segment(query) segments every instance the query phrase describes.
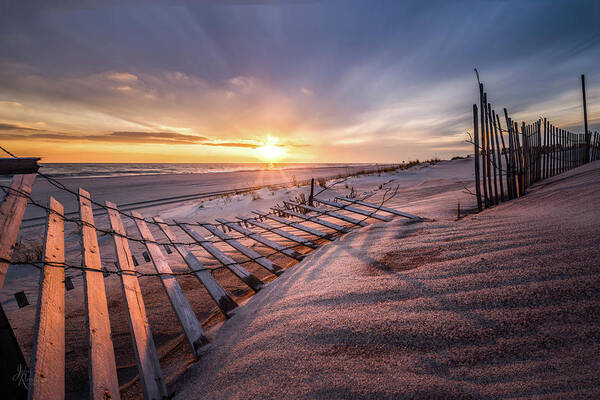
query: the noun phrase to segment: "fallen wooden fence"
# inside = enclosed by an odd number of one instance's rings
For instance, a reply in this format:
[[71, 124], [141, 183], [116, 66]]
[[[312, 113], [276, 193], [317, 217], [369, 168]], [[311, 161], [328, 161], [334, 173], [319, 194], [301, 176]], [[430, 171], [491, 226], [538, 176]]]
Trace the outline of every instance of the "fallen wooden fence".
[[[419, 221], [417, 216], [358, 199], [338, 198], [348, 204], [320, 198], [312, 199], [328, 209], [287, 201], [284, 208], [276, 208], [271, 212], [254, 211], [255, 216], [232, 221], [217, 218], [217, 224], [206, 223], [166, 222], [159, 218], [148, 220], [135, 211], [125, 215], [114, 203], [105, 202], [111, 230], [102, 231], [95, 225], [91, 195], [83, 189], [78, 189], [79, 217], [76, 221], [81, 227], [82, 266], [69, 265], [65, 260], [65, 221], [74, 222], [65, 216], [63, 205], [52, 197], [46, 208], [46, 230], [42, 262], [38, 263], [42, 275], [37, 305], [34, 344], [29, 370], [29, 390], [3, 382], [9, 397], [28, 397], [32, 399], [60, 399], [65, 397], [65, 285], [73, 284], [65, 276], [65, 268], [80, 269], [83, 275], [89, 356], [89, 397], [95, 399], [120, 399], [120, 394], [104, 279], [107, 272], [102, 265], [97, 233], [110, 233], [114, 244], [117, 270], [110, 273], [119, 275], [133, 347], [143, 393], [146, 399], [164, 399], [168, 395], [141, 291], [136, 259], [128, 242], [133, 240], [145, 246], [144, 259], [154, 267], [155, 273], [145, 274], [159, 277], [193, 355], [197, 358], [208, 339], [176, 276], [183, 274], [195, 275], [224, 315], [230, 318], [238, 305], [212, 275], [213, 268], [207, 268], [189, 249], [193, 244], [201, 247], [224, 268], [228, 269], [253, 291], [260, 291], [266, 284], [242, 266], [246, 262], [256, 263], [275, 276], [282, 274], [283, 269], [264, 255], [240, 242], [224, 230], [235, 231], [243, 240], [251, 240], [278, 254], [282, 254], [295, 260], [301, 260], [305, 257], [296, 247], [318, 248], [318, 241], [333, 240], [335, 234], [347, 233], [354, 227], [367, 225], [366, 219], [389, 222], [395, 215]], [[35, 175], [16, 175], [0, 209], [0, 225], [3, 231], [0, 241], [0, 290], [3, 284], [28, 200], [36, 205], [30, 195]], [[3, 311], [1, 322], [9, 328], [3, 329], [0, 343], [5, 369], [1, 371], [4, 380], [13, 376], [15, 368], [27, 369], [26, 363]], [[197, 231], [200, 226], [248, 260], [238, 263]], [[163, 250], [170, 254], [173, 246], [188, 268], [187, 273], [174, 273]], [[134, 220], [141, 239], [128, 236], [121, 216]], [[149, 229], [149, 224], [158, 227], [168, 242], [159, 242]], [[179, 229], [192, 241], [179, 242], [171, 228]], [[294, 244], [288, 247], [264, 235], [269, 233]], [[324, 232], [306, 224], [316, 225], [335, 232]], [[274, 226], [264, 223], [265, 218], [282, 226]], [[332, 222], [325, 217], [333, 218], [350, 226]], [[287, 219], [282, 216], [296, 218], [303, 223]], [[297, 234], [311, 234], [311, 240]], [[265, 231], [260, 233], [253, 231], [252, 227]], [[377, 212], [388, 212], [390, 217]]]

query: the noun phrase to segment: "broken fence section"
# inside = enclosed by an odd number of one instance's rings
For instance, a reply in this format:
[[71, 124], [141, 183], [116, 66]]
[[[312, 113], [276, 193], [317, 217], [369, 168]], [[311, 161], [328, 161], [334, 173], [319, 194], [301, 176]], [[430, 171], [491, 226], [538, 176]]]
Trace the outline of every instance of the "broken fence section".
[[[120, 399], [120, 394], [104, 279], [108, 275], [119, 274], [135, 356], [144, 397], [148, 399], [167, 398], [168, 394], [148, 319], [138, 276], [158, 276], [193, 354], [197, 358], [201, 348], [209, 342], [198, 319], [177, 279], [178, 275], [188, 274], [196, 277], [225, 316], [230, 317], [238, 305], [213, 276], [214, 268], [207, 268], [190, 249], [191, 244], [200, 246], [224, 268], [229, 270], [254, 291], [260, 290], [265, 284], [240, 264], [250, 262], [256, 263], [277, 277], [284, 270], [267, 257], [282, 254], [295, 260], [302, 260], [305, 256], [298, 248], [315, 249], [325, 240], [333, 240], [335, 235], [349, 232], [351, 228], [367, 225], [366, 219], [389, 221], [397, 215], [415, 220], [419, 217], [366, 201], [339, 197], [346, 205], [333, 200], [314, 198], [315, 202], [330, 209], [291, 202], [270, 212], [254, 211], [254, 216], [233, 221], [217, 219], [218, 224], [175, 222], [169, 224], [159, 218], [148, 220], [135, 211], [128, 215], [120, 211], [114, 203], [106, 202], [116, 260], [116, 272], [102, 267], [91, 197], [85, 190], [79, 189], [79, 222], [81, 227], [82, 267], [65, 264], [64, 210], [61, 203], [51, 197], [47, 208], [45, 243], [42, 262], [34, 264], [40, 268], [42, 276], [36, 312], [34, 346], [28, 368], [4, 312], [0, 316], [9, 330], [2, 330], [2, 354], [11, 368], [0, 371], [2, 380], [11, 379], [15, 369], [29, 369], [29, 399], [60, 399], [65, 397], [65, 291], [73, 288], [72, 281], [65, 276], [65, 269], [80, 269], [83, 275], [89, 350], [89, 397], [95, 399]], [[3, 230], [0, 240], [0, 290], [3, 284], [28, 200], [32, 201], [30, 194], [35, 175], [15, 175], [0, 210], [0, 224]], [[155, 268], [155, 274], [141, 274], [136, 268], [138, 264], [130, 246], [130, 240], [144, 244], [143, 258]], [[200, 226], [248, 260], [237, 262], [197, 231]], [[220, 230], [218, 226], [237, 232], [243, 240], [252, 241], [274, 251], [266, 256]], [[168, 255], [172, 246], [185, 263], [189, 272], [174, 272], [169, 265]], [[142, 239], [127, 236], [122, 217], [132, 218]], [[156, 225], [168, 241], [159, 243], [150, 230], [148, 224]], [[24, 387], [5, 386], [11, 395], [24, 396]], [[177, 241], [173, 228], [193, 239], [186, 243]], [[289, 247], [274, 240], [278, 237], [294, 244]], [[276, 226], [266, 224], [266, 220], [280, 224]], [[331, 222], [327, 217], [341, 222]], [[392, 214], [385, 217], [381, 212]]]

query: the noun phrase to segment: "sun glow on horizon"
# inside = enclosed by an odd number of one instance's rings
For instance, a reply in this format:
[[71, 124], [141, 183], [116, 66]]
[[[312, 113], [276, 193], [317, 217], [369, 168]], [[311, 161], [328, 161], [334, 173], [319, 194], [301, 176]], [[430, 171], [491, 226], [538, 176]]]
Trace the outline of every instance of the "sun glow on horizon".
[[285, 156], [286, 152], [285, 148], [282, 146], [277, 144], [279, 138], [268, 136], [265, 144], [255, 149], [263, 160], [271, 162], [278, 160]]

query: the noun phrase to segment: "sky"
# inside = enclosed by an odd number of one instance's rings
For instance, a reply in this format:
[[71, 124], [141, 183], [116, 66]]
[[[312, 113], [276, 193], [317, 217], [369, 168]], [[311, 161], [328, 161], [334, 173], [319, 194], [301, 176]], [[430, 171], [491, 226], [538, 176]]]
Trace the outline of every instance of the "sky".
[[390, 162], [469, 154], [468, 132], [472, 130], [472, 104], [479, 101], [474, 66], [478, 69], [491, 102], [498, 111], [505, 107], [515, 120], [532, 121], [545, 116], [559, 126], [578, 132], [584, 131], [580, 74], [586, 74], [588, 114], [592, 129], [600, 130], [600, 1], [489, 1], [272, 0], [156, 1], [0, 1], [0, 145], [20, 156], [40, 156], [44, 162]]

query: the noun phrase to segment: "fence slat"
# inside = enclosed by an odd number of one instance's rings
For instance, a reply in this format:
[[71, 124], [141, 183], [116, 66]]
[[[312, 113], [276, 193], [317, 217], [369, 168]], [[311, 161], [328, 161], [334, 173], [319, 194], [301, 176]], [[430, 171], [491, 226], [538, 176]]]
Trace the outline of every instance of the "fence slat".
[[[200, 223], [204, 228], [214, 235], [218, 237], [230, 246], [266, 269], [270, 272], [277, 275], [281, 274], [283, 270], [280, 267], [264, 256], [237, 241], [221, 231], [213, 225]], [[244, 228], [237, 227], [235, 224], [229, 224], [225, 221], [221, 219], [217, 219], [217, 222], [222, 223], [235, 230]], [[251, 231], [251, 235], [246, 235], [250, 238], [256, 241], [260, 240], [255, 239]], [[241, 232], [245, 234], [247, 233]]]
[[253, 213], [261, 217], [269, 219], [304, 232], [311, 234], [320, 238], [329, 240], [333, 240], [332, 235], [304, 225], [290, 221], [284, 218], [274, 215], [263, 212], [259, 210], [254, 210]]
[[293, 234], [259, 221], [255, 219], [245, 219], [237, 216], [238, 219], [248, 223], [252, 225], [263, 229], [276, 234], [289, 240], [298, 243], [302, 245], [313, 249], [318, 247], [318, 245], [309, 240], [300, 237]]
[[497, 155], [497, 169], [499, 177], [499, 181], [501, 197], [500, 196], [501, 201], [505, 201], [504, 187], [503, 182], [502, 175], [503, 171], [502, 164], [500, 143], [498, 137], [498, 128], [496, 124], [496, 114], [492, 109], [491, 115], [493, 123], [493, 131], [495, 138], [496, 147]]
[[474, 162], [475, 182], [476, 196], [478, 211], [482, 211], [483, 210], [481, 194], [480, 173], [480, 152], [479, 135], [478, 112], [477, 105], [473, 103], [473, 110], [474, 132]]
[[388, 222], [392, 220], [392, 218], [385, 216], [374, 213], [376, 212], [371, 212], [351, 206], [352, 205], [346, 205], [339, 203], [318, 198], [314, 198], [315, 201], [320, 203], [348, 211], [365, 216], [366, 216], [383, 221]]
[[494, 204], [499, 204], [498, 183], [498, 166], [496, 158], [496, 148], [494, 140], [494, 136], [492, 116], [491, 111], [491, 105], [489, 102], [487, 105], [487, 119], [489, 135], [490, 149], [492, 155], [493, 173], [494, 194], [493, 197]]
[[[58, 266], [54, 266], [45, 264], [42, 269], [35, 323], [32, 355], [30, 367], [29, 388], [28, 399], [64, 399], [65, 393], [65, 268]], [[49, 210], [44, 245], [44, 262], [49, 263], [64, 263], [65, 259], [63, 206], [51, 196], [48, 206]]]
[[[6, 260], [10, 259], [13, 251], [13, 247], [16, 241], [22, 220], [27, 204], [27, 197], [30, 193], [35, 179], [36, 174], [29, 174], [27, 175], [15, 175], [12, 180], [9, 192], [5, 197], [0, 209], [0, 226], [3, 230], [0, 239], [0, 257]], [[8, 263], [0, 261], [0, 290], [2, 289], [8, 267]]]
[[209, 342], [195, 314], [175, 276], [171, 275], [172, 271], [165, 257], [160, 249], [141, 214], [132, 210], [131, 214], [135, 221], [137, 227], [156, 270], [160, 275], [160, 279], [187, 339], [193, 351], [194, 355], [198, 356], [202, 346]]
[[[35, 179], [35, 173], [26, 175], [14, 175], [12, 179], [9, 192], [4, 197], [3, 203], [0, 207], [0, 226], [2, 230], [0, 237], [0, 257], [5, 260], [10, 260], [27, 204], [27, 197], [30, 193]], [[0, 354], [3, 360], [0, 364], [0, 385], [3, 389], [3, 395], [8, 398], [24, 398], [28, 395], [25, 387], [14, 382], [13, 378], [19, 371], [27, 371], [28, 367], [9, 321], [0, 304]], [[0, 260], [0, 290], [2, 289], [9, 264]]]
[[128, 312], [127, 314], [135, 355], [145, 399], [160, 399], [168, 396], [149, 322], [147, 318], [145, 306], [137, 276], [135, 274], [135, 270], [128, 241], [125, 237], [126, 233], [119, 213], [116, 204], [106, 201], [111, 228], [114, 232], [113, 236], [116, 256], [117, 260], [116, 264], [121, 272], [120, 277], [124, 300]]
[[83, 275], [86, 309], [88, 324], [89, 369], [90, 380], [89, 387], [91, 399], [104, 400], [108, 397], [112, 399], [119, 399], [120, 397], [114, 351], [111, 334], [107, 302], [99, 248], [92, 210], [90, 196], [88, 192], [80, 188], [79, 195], [80, 216], [82, 221], [82, 248], [83, 254], [82, 258], [85, 269]]
[[222, 219], [217, 218], [216, 221], [225, 225], [229, 228], [237, 232], [247, 236], [257, 242], [262, 244], [287, 256], [295, 259], [300, 261], [305, 258], [305, 256], [293, 249], [286, 248], [286, 246], [280, 244], [242, 227], [238, 225], [233, 222]]
[[488, 192], [488, 181], [487, 179], [489, 171], [489, 166], [487, 162], [487, 149], [485, 115], [485, 111], [486, 107], [485, 102], [485, 97], [482, 82], [479, 85], [480, 108], [479, 106], [480, 114], [480, 127], [481, 141], [482, 173], [482, 177], [484, 193], [484, 205], [487, 209], [490, 206]]
[[308, 221], [324, 226], [342, 233], [346, 233], [350, 231], [350, 229], [334, 223], [315, 217], [307, 216], [291, 210], [284, 209], [274, 208], [275, 211], [292, 216], [299, 218], [305, 221]]
[[258, 291], [263, 288], [264, 284], [259, 279], [233, 260], [233, 259], [226, 255], [220, 250], [197, 232], [192, 230], [185, 223], [177, 223], [180, 228], [198, 243], [202, 247], [218, 261], [227, 268], [243, 282], [255, 291]]
[[360, 205], [374, 209], [383, 211], [411, 219], [420, 220], [421, 218], [415, 215], [400, 211], [381, 205], [379, 205], [361, 200], [354, 199], [338, 196], [334, 198], [344, 201]]
[[237, 307], [237, 304], [228, 294], [212, 275], [210, 269], [206, 268], [190, 250], [184, 245], [180, 243], [175, 244], [176, 238], [168, 226], [162, 219], [155, 217], [154, 219], [170, 242], [172, 243], [177, 251], [191, 270], [196, 271], [195, 275], [205, 287], [209, 294], [223, 313], [228, 317], [230, 316], [232, 311]]
[[284, 203], [297, 207], [298, 207], [324, 215], [325, 215], [356, 225], [362, 226], [366, 226], [369, 224], [364, 221], [360, 220], [341, 214], [321, 208], [313, 207], [299, 203], [291, 202], [284, 201]]

